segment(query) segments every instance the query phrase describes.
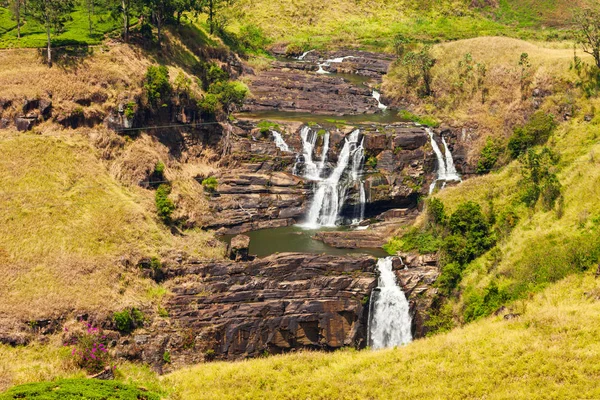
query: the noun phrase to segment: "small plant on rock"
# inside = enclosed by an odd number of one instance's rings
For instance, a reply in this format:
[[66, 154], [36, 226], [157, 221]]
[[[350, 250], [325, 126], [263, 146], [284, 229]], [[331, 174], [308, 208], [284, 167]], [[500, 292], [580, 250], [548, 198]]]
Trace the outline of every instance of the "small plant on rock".
[[89, 322], [81, 321], [80, 331], [75, 334], [69, 343], [72, 347], [71, 354], [75, 360], [75, 364], [90, 373], [97, 373], [102, 371], [111, 365], [111, 358], [108, 352], [107, 345], [107, 338], [99, 328], [93, 327]]

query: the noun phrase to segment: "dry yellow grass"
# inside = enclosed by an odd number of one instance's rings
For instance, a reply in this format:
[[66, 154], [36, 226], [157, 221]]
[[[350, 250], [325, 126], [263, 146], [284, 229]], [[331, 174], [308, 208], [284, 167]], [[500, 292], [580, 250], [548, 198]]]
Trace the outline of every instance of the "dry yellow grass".
[[493, 317], [443, 335], [417, 341], [402, 348], [373, 352], [302, 353], [234, 363], [213, 363], [182, 370], [167, 376], [167, 383], [175, 387], [174, 399], [381, 399], [404, 398], [435, 399], [477, 398], [496, 399], [516, 398], [521, 399], [544, 398], [578, 399], [600, 397], [599, 368], [597, 361], [600, 356], [600, 284], [591, 276], [573, 276], [539, 294], [524, 310], [524, 315], [515, 320], [506, 321], [499, 317]]

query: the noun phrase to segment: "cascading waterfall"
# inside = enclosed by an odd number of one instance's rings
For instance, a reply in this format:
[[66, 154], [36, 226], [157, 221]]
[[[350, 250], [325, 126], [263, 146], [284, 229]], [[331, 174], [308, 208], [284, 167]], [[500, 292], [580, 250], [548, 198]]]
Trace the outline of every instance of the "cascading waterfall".
[[276, 131], [272, 130], [271, 129], [271, 133], [273, 136], [275, 144], [278, 148], [280, 150], [284, 152], [291, 152], [288, 145], [287, 144], [280, 133]]
[[437, 177], [431, 185], [430, 187], [429, 194], [432, 194], [436, 186], [437, 182], [443, 182], [445, 187], [446, 182], [460, 182], [461, 179], [456, 170], [451, 152], [443, 136], [442, 139], [445, 149], [445, 157], [435, 140], [432, 129], [426, 128], [427, 133], [430, 137], [432, 147], [437, 159]]
[[311, 50], [304, 52], [302, 55], [297, 58], [297, 60], [301, 61], [304, 60], [305, 57], [310, 53], [314, 51], [315, 50]]
[[373, 90], [372, 96], [377, 100], [378, 104], [378, 108], [382, 110], [386, 110], [388, 107], [381, 102], [381, 94], [377, 90]]
[[[360, 130], [355, 130], [345, 139], [343, 147], [339, 155], [337, 164], [329, 176], [325, 179], [317, 180], [316, 189], [305, 222], [302, 226], [311, 229], [317, 229], [324, 226], [328, 227], [332, 227], [336, 226], [339, 214], [342, 209], [347, 197], [347, 193], [352, 184], [357, 183], [360, 176], [362, 166], [364, 159], [364, 148], [363, 146], [364, 138], [359, 144]], [[349, 177], [342, 181], [343, 174], [350, 166]]]
[[[300, 133], [302, 141], [302, 153], [301, 155], [303, 159], [304, 169], [304, 178], [311, 180], [321, 180], [319, 168], [313, 160], [313, 154], [316, 143], [318, 136], [316, 132], [312, 131], [310, 127], [306, 126], [302, 128]], [[294, 169], [294, 174], [298, 175], [297, 174], [297, 164]]]
[[351, 58], [356, 58], [353, 56], [346, 56], [344, 57], [340, 57], [332, 59], [325, 60], [324, 62], [318, 64], [319, 68], [316, 72], [318, 74], [329, 74], [331, 73], [327, 71], [322, 67], [327, 67], [331, 65], [333, 63], [341, 63], [345, 60]]
[[412, 339], [411, 329], [412, 323], [409, 304], [403, 291], [398, 285], [395, 274], [393, 271], [393, 257], [378, 259], [377, 267], [379, 274], [379, 282], [378, 287], [372, 292], [369, 308], [368, 337], [368, 345], [374, 349], [378, 349], [399, 346], [409, 343]]

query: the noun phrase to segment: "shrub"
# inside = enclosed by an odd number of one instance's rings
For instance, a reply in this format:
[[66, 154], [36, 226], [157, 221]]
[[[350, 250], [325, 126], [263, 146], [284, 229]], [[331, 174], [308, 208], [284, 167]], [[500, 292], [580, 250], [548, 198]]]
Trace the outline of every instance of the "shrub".
[[218, 186], [218, 182], [216, 178], [214, 177], [208, 177], [202, 181], [202, 185], [205, 191], [210, 193], [214, 193], [216, 190]]
[[442, 267], [440, 276], [436, 282], [436, 286], [440, 289], [441, 293], [445, 295], [450, 295], [451, 293], [457, 286], [461, 280], [462, 274], [463, 269], [459, 263], [453, 262], [446, 265]]
[[376, 157], [375, 156], [371, 156], [367, 159], [366, 164], [366, 165], [373, 169], [377, 169], [376, 168], [378, 164], [378, 161]]
[[107, 347], [108, 345], [106, 337], [99, 328], [94, 327], [85, 321], [81, 321], [81, 331], [75, 334], [74, 338], [70, 342], [72, 349], [71, 353], [74, 358], [76, 365], [90, 373], [97, 373], [103, 371], [106, 367], [110, 366], [111, 359]]
[[124, 114], [126, 118], [130, 120], [134, 118], [136, 112], [137, 104], [138, 103], [132, 102], [128, 102], [125, 106], [124, 110]]
[[209, 85], [220, 82], [225, 82], [229, 80], [229, 74], [225, 71], [220, 68], [216, 63], [211, 63], [208, 65], [208, 69], [206, 73], [207, 79]]
[[296, 43], [291, 43], [286, 47], [285, 54], [288, 57], [293, 57], [302, 55], [304, 51], [304, 47]]
[[165, 351], [163, 354], [163, 361], [168, 364], [172, 363], [171, 362], [171, 356], [169, 351]]
[[120, 312], [115, 312], [113, 315], [113, 320], [117, 329], [118, 330], [123, 333], [129, 333], [139, 327], [143, 326], [144, 320], [144, 316], [142, 312], [135, 308], [133, 308], [128, 310], [124, 310]]
[[155, 166], [154, 173], [155, 174], [159, 176], [163, 176], [165, 169], [166, 168], [164, 163], [160, 161], [158, 162], [157, 162]]
[[441, 124], [434, 117], [426, 116], [419, 116], [414, 114], [407, 110], [401, 110], [398, 115], [402, 120], [407, 121], [414, 122], [426, 126], [434, 128], [439, 126]]
[[226, 82], [220, 81], [212, 84], [207, 93], [215, 95], [225, 110], [229, 113], [229, 108], [233, 105], [241, 106], [248, 93], [248, 90], [246, 86], [240, 82]]
[[199, 102], [198, 106], [205, 112], [212, 115], [216, 114], [222, 110], [221, 105], [219, 99], [216, 95], [212, 94], [206, 94], [200, 102]]
[[499, 156], [500, 150], [491, 138], [488, 138], [484, 147], [481, 152], [479, 160], [478, 160], [476, 172], [479, 174], [484, 174], [490, 172], [495, 166]]
[[171, 216], [176, 207], [172, 201], [168, 196], [170, 195], [171, 191], [171, 186], [168, 184], [161, 184], [158, 188], [155, 195], [155, 202], [157, 207], [157, 211], [160, 218], [166, 223], [171, 223]]
[[494, 237], [490, 233], [489, 224], [482, 212], [479, 204], [470, 201], [460, 204], [449, 220], [448, 226], [452, 234], [446, 237], [442, 246], [446, 254], [451, 262], [457, 262], [462, 265], [466, 264], [479, 256], [492, 247], [495, 241]]
[[260, 121], [257, 125], [257, 126], [260, 130], [260, 134], [265, 134], [269, 132], [270, 130], [274, 130], [279, 131], [280, 129], [280, 125], [276, 123], [269, 121]]
[[241, 27], [239, 33], [240, 41], [242, 45], [247, 51], [254, 52], [258, 52], [264, 49], [268, 45], [270, 41], [265, 35], [263, 31], [257, 26], [253, 24], [249, 24]]
[[541, 196], [543, 205], [546, 210], [553, 208], [556, 201], [560, 196], [562, 187], [558, 179], [554, 170], [559, 160], [559, 156], [546, 147], [539, 151], [530, 150], [521, 158], [522, 167], [521, 171], [522, 175], [521, 185], [522, 189], [521, 195], [521, 199], [528, 207], [534, 207]]
[[523, 153], [529, 148], [535, 145], [539, 145], [544, 144], [557, 126], [553, 116], [540, 111], [534, 113], [529, 122], [523, 126], [515, 128], [514, 132], [509, 141], [508, 148], [512, 157], [516, 158]]
[[94, 379], [61, 379], [50, 382], [44, 382], [27, 384], [14, 387], [0, 395], [0, 400], [19, 399], [61, 400], [70, 399], [77, 399], [100, 400], [106, 399], [119, 400], [161, 400], [159, 395], [145, 390], [139, 389], [134, 386], [112, 381], [105, 381]]
[[397, 237], [390, 240], [387, 244], [383, 246], [384, 250], [393, 255], [400, 251], [404, 252], [417, 251], [422, 254], [431, 254], [436, 252], [439, 250], [441, 242], [439, 238], [433, 235], [431, 232], [423, 231], [414, 228], [399, 238]]
[[430, 221], [436, 224], [441, 225], [445, 224], [446, 217], [445, 212], [445, 208], [443, 202], [437, 198], [433, 197], [427, 201], [427, 215]]
[[169, 74], [168, 69], [164, 66], [151, 66], [148, 67], [144, 82], [144, 87], [148, 101], [152, 106], [157, 107], [161, 106], [168, 100], [170, 95], [171, 95], [172, 89], [169, 79]]

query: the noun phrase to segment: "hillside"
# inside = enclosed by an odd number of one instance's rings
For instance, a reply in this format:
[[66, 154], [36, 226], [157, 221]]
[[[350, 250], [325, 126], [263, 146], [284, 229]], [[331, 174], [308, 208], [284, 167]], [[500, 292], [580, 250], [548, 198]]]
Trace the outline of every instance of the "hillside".
[[[0, 298], [0, 399], [20, 398], [18, 392], [86, 390], [162, 399], [222, 399], [555, 398], [598, 398], [600, 302], [600, 72], [573, 41], [573, 12], [587, 1], [377, 1], [333, 0], [328, 2], [239, 0], [231, 7], [217, 8], [217, 27], [212, 35], [206, 11], [167, 17], [160, 48], [156, 37], [157, 11], [135, 10], [130, 43], [124, 43], [108, 9], [98, 7], [95, 33], [89, 34], [85, 9], [76, 7], [55, 39], [55, 66], [48, 69], [38, 48], [44, 45], [43, 28], [27, 20], [21, 41], [15, 40], [14, 22], [0, 0]], [[129, 386], [98, 385], [87, 378], [99, 372]], [[387, 323], [379, 341], [372, 340], [382, 308]], [[385, 328], [401, 330], [407, 335], [398, 341]]]

